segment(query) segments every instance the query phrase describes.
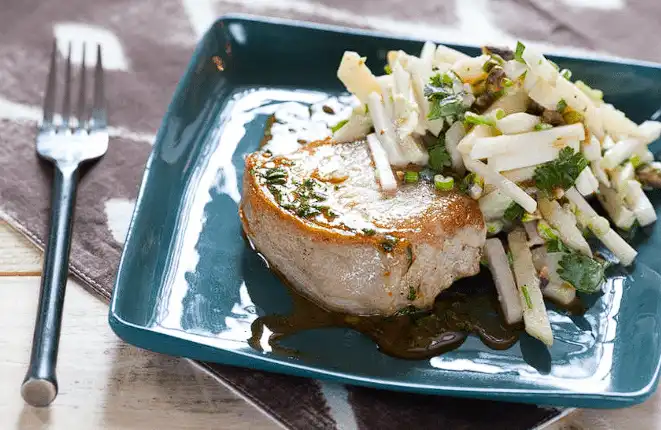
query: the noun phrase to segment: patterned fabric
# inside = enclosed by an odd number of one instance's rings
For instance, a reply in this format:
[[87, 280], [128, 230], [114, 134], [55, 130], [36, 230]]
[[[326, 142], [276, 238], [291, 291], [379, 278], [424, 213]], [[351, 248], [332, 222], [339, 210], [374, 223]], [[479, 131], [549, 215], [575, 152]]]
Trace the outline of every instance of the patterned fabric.
[[[86, 174], [79, 188], [71, 262], [71, 271], [103, 299], [108, 299], [142, 172], [160, 121], [199, 37], [218, 16], [233, 11], [375, 29], [426, 38], [467, 43], [510, 43], [517, 38], [536, 41], [542, 49], [570, 51], [579, 54], [592, 52], [661, 61], [661, 44], [648, 44], [648, 35], [656, 30], [661, 11], [661, 3], [654, 0], [458, 0], [442, 2], [415, 0], [54, 0], [47, 2], [5, 1], [0, 6], [0, 215], [41, 246], [46, 235], [52, 167], [37, 160], [34, 149], [35, 125], [39, 118], [52, 37], [58, 37], [60, 51], [65, 53], [68, 42], [73, 41], [73, 63], [81, 63], [81, 40], [87, 40], [87, 58], [92, 58], [95, 43], [103, 44], [110, 111], [111, 145], [104, 160]], [[343, 429], [460, 428], [519, 429], [530, 428], [558, 413], [556, 409], [387, 392], [339, 385], [298, 378], [205, 364], [212, 372], [292, 429]]]

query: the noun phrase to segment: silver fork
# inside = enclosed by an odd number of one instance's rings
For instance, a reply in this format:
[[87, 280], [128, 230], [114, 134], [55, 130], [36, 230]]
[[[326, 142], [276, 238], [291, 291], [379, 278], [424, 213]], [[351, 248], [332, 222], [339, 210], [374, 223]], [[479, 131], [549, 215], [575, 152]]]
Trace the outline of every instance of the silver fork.
[[54, 168], [49, 233], [44, 259], [38, 311], [36, 318], [30, 362], [20, 393], [27, 403], [34, 406], [47, 406], [56, 398], [58, 386], [55, 372], [68, 267], [76, 192], [82, 162], [99, 159], [106, 151], [108, 146], [107, 117], [105, 103], [101, 47], [98, 45], [94, 81], [93, 103], [90, 111], [86, 109], [85, 45], [84, 44], [80, 80], [80, 87], [75, 115], [72, 114], [71, 95], [72, 74], [71, 65], [71, 43], [69, 47], [65, 71], [64, 95], [62, 102], [61, 118], [55, 117], [57, 49], [54, 41], [43, 111], [43, 120], [39, 127], [36, 145], [38, 156], [53, 162]]

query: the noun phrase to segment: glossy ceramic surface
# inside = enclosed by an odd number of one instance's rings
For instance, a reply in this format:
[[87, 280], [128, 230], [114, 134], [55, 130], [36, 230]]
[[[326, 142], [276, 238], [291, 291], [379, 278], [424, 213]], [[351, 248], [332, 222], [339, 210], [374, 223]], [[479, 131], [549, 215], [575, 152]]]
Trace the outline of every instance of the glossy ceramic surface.
[[[310, 114], [315, 125], [293, 132], [313, 134], [325, 131], [324, 118], [314, 112], [320, 102], [343, 91], [334, 73], [345, 48], [365, 54], [374, 71], [383, 66], [387, 49], [420, 50], [421, 42], [341, 29], [227, 16], [219, 20], [200, 43], [164, 119], [145, 174], [121, 262], [110, 312], [110, 325], [126, 341], [151, 350], [208, 361], [388, 389], [580, 407], [622, 407], [643, 401], [656, 388], [661, 352], [661, 278], [654, 268], [661, 267], [661, 223], [634, 236], [640, 255], [632, 270], [612, 269], [602, 295], [589, 298], [590, 309], [583, 317], [571, 317], [551, 309], [550, 316], [556, 341], [550, 351], [526, 335], [510, 350], [492, 351], [473, 336], [457, 350], [429, 360], [409, 361], [392, 358], [379, 352], [368, 338], [349, 330], [331, 329], [300, 333], [285, 343], [303, 352], [300, 358], [288, 358], [269, 352], [260, 353], [248, 346], [251, 322], [260, 315], [288, 312], [292, 302], [285, 288], [243, 240], [237, 212], [243, 169], [243, 156], [257, 147], [263, 135], [266, 117], [284, 102], [298, 104], [305, 125]], [[638, 122], [650, 117], [661, 107], [661, 69], [657, 65], [555, 57], [556, 62], [573, 70], [574, 76], [603, 89], [608, 98]], [[660, 193], [650, 194], [655, 203], [661, 203]], [[476, 48], [458, 47], [471, 54]]]

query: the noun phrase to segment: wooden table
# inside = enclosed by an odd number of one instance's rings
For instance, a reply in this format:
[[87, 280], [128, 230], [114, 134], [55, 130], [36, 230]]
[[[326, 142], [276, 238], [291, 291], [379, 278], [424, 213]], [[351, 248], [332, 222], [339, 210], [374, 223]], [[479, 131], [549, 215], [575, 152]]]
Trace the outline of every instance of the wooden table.
[[[18, 391], [27, 366], [38, 296], [41, 267], [41, 253], [19, 234], [0, 221], [0, 351], [0, 430], [65, 430], [110, 429], [114, 430], [177, 429], [278, 429], [279, 425], [206, 373], [185, 360], [161, 355], [137, 349], [119, 340], [107, 325], [107, 306], [75, 282], [70, 280], [67, 289], [58, 370], [61, 394], [49, 408], [39, 409], [25, 405]], [[646, 403], [626, 410], [608, 411], [581, 410], [548, 427], [548, 430], [601, 429], [661, 429], [661, 397], [656, 395]]]

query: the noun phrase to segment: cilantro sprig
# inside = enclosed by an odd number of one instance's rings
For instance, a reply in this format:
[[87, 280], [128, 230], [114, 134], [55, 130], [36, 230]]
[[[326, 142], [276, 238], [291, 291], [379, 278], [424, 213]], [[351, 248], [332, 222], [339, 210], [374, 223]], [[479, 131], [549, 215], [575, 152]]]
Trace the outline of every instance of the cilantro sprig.
[[586, 293], [593, 293], [598, 292], [604, 278], [604, 265], [598, 261], [585, 255], [574, 252], [569, 252], [564, 254], [559, 262], [559, 266], [557, 271], [559, 276], [564, 280], [571, 284], [578, 291]]
[[522, 218], [525, 212], [525, 210], [518, 203], [512, 202], [504, 212], [504, 218], [509, 221], [513, 222]]
[[453, 88], [454, 80], [450, 73], [441, 74], [439, 73], [430, 78], [429, 83], [425, 86], [424, 95], [430, 103], [430, 110], [428, 114], [428, 119], [433, 120], [450, 117], [462, 118], [467, 109], [463, 102], [462, 93], [455, 93]]
[[555, 190], [559, 188], [565, 190], [573, 186], [578, 176], [588, 165], [587, 159], [579, 152], [574, 153], [574, 149], [566, 147], [561, 150], [558, 158], [543, 164], [536, 168], [533, 178], [538, 189], [547, 195], [552, 195]]

